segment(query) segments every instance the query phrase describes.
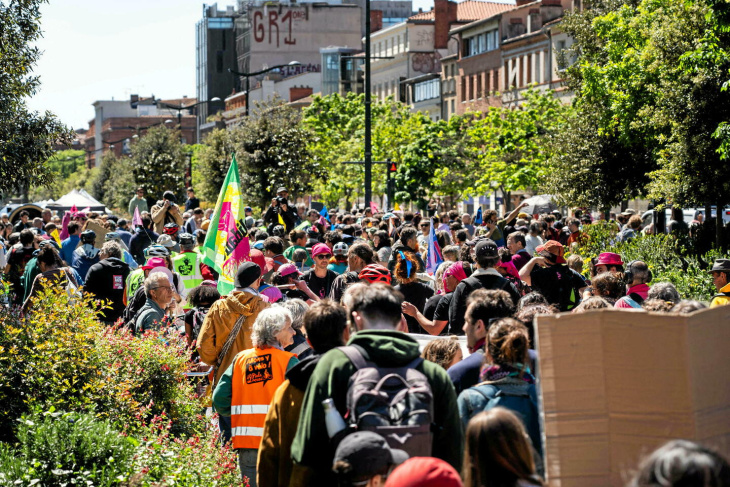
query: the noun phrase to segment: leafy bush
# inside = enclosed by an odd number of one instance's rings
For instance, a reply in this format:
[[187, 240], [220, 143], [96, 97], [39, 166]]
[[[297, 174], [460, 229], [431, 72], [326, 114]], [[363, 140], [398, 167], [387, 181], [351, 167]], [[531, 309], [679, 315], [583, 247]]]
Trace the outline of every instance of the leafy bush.
[[34, 409], [46, 409], [46, 405], [67, 411], [83, 411], [93, 406], [102, 385], [99, 379], [102, 369], [95, 359], [95, 343], [102, 330], [88, 299], [71, 302], [65, 291], [48, 287], [36, 299], [33, 312], [24, 319], [17, 310], [0, 307], [0, 403], [4, 405], [0, 410], [0, 439], [12, 438], [15, 419]]
[[[717, 250], [712, 250], [701, 255], [695, 255], [687, 239], [678, 239], [670, 235], [641, 235], [627, 242], [618, 242], [616, 236], [616, 227], [610, 224], [594, 224], [584, 228], [584, 232], [588, 237], [585, 243], [576, 252], [588, 260], [603, 252], [614, 252], [620, 254], [626, 263], [636, 260], [644, 261], [653, 273], [653, 282], [672, 282], [683, 299], [694, 299], [707, 302], [716, 292], [712, 282], [711, 275], [707, 272], [715, 259], [729, 256]], [[588, 273], [588, 265], [584, 265], [584, 272]]]
[[45, 486], [77, 484], [103, 485], [116, 485], [124, 478], [135, 450], [135, 444], [129, 438], [122, 436], [107, 421], [99, 421], [92, 414], [64, 413], [51, 411], [39, 414], [25, 415], [20, 419], [17, 436], [20, 443], [18, 448], [3, 447], [0, 451], [0, 470], [5, 474], [0, 479], [8, 483], [15, 482], [26, 485], [39, 484]]

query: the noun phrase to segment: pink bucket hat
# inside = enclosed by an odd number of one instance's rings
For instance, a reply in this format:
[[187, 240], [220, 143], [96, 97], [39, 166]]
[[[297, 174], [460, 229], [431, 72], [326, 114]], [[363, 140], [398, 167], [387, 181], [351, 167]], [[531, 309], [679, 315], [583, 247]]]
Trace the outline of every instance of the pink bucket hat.
[[624, 262], [621, 260], [621, 256], [618, 254], [610, 252], [606, 252], [599, 254], [599, 255], [597, 260], [594, 265], [619, 266], [623, 266]]
[[328, 246], [326, 244], [322, 243], [317, 243], [319, 244], [314, 245], [311, 252], [312, 257], [314, 257], [320, 254], [332, 254], [332, 252]]

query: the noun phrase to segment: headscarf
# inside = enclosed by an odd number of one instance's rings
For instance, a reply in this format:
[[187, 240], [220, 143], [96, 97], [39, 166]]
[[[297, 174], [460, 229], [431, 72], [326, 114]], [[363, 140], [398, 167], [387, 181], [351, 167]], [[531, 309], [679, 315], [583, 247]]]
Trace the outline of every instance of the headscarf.
[[448, 268], [444, 273], [442, 279], [443, 286], [445, 290], [449, 292], [454, 291], [453, 289], [448, 289], [446, 284], [447, 278], [452, 276], [456, 278], [458, 282], [461, 282], [462, 280], [467, 278], [466, 272], [465, 272], [462, 261], [457, 261]]
[[501, 267], [505, 269], [509, 275], [513, 276], [514, 277], [519, 280], [520, 278], [519, 273], [516, 268], [516, 267], [512, 261], [507, 261], [509, 262], [501, 262], [499, 263], [499, 267]]

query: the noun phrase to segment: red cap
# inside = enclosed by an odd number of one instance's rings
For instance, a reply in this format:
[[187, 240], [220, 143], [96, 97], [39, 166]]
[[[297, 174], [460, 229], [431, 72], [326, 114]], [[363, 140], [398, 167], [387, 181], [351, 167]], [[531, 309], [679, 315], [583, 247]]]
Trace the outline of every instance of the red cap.
[[388, 476], [385, 487], [462, 487], [462, 481], [457, 471], [449, 464], [443, 460], [431, 457], [415, 457], [406, 461], [399, 466]]
[[596, 260], [595, 265], [618, 266], [623, 266], [624, 264], [619, 254], [610, 252], [606, 252], [599, 254], [597, 261]]
[[566, 262], [563, 256], [564, 254], [564, 249], [563, 245], [558, 242], [554, 240], [548, 240], [541, 246], [539, 246], [535, 249], [537, 253], [544, 251], [556, 256], [555, 263], [559, 264], [567, 263]]

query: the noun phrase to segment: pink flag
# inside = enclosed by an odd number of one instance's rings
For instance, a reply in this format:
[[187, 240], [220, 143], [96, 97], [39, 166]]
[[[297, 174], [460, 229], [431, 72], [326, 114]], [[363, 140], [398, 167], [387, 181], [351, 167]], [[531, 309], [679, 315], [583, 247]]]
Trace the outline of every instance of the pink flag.
[[371, 201], [370, 204], [370, 208], [373, 214], [378, 213], [379, 211], [377, 206], [375, 202]]
[[68, 226], [70, 222], [71, 216], [71, 214], [69, 211], [65, 212], [62, 221], [62, 228], [60, 234], [60, 238], [62, 241], [69, 237]]
[[132, 220], [132, 224], [134, 227], [139, 226], [143, 226], [143, 225], [139, 211], [138, 207], [135, 207], [134, 215], [133, 216]]
[[78, 211], [78, 210], [75, 204], [70, 208], [69, 213], [70, 213], [73, 218]]

